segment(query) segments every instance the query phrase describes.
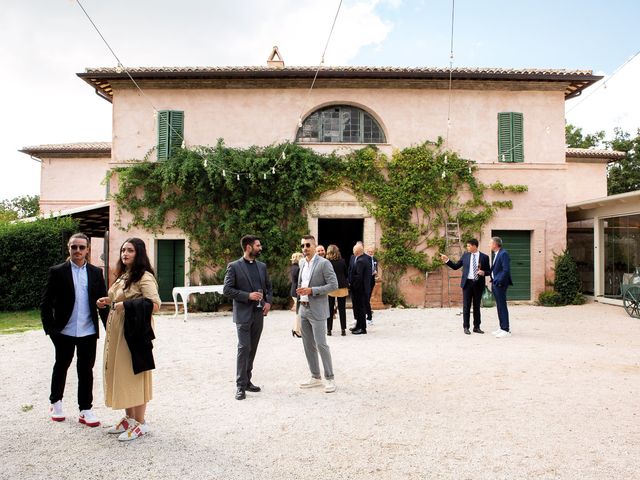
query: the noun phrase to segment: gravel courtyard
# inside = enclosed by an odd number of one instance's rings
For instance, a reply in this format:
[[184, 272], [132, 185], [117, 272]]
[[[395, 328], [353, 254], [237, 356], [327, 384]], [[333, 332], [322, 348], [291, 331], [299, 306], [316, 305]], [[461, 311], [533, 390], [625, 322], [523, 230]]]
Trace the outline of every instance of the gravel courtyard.
[[[152, 434], [129, 444], [121, 444], [101, 427], [91, 429], [77, 423], [76, 372], [70, 368], [65, 400], [67, 422], [57, 423], [48, 420], [48, 391], [54, 348], [41, 331], [0, 336], [0, 352], [2, 432], [0, 478], [5, 479], [172, 479], [176, 478], [221, 479], [640, 479], [640, 321], [627, 316], [622, 308], [597, 304], [575, 307], [547, 308], [528, 306], [511, 306], [513, 338], [496, 340], [489, 334], [497, 325], [495, 309], [483, 309], [485, 335], [463, 336], [459, 309], [391, 310], [377, 312], [369, 336], [330, 337], [338, 391], [327, 395], [320, 389], [301, 391], [296, 384], [308, 376], [301, 341], [290, 336], [291, 312], [274, 312], [267, 317], [254, 371], [254, 382], [264, 389], [242, 401], [234, 400], [235, 330], [229, 315], [191, 314], [188, 322], [162, 315], [157, 317], [154, 384], [154, 400], [149, 404], [148, 419]], [[94, 410], [106, 426], [118, 420], [121, 414], [103, 407], [101, 337], [95, 372]]]

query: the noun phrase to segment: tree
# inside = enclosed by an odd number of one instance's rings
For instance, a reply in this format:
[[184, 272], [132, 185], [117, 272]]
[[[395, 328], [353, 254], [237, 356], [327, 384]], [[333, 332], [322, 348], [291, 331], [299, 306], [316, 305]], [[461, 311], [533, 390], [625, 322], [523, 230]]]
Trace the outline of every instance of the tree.
[[39, 196], [37, 195], [32, 196], [26, 195], [13, 198], [14, 199], [0, 201], [0, 221], [12, 221], [18, 219], [36, 216], [39, 214]]
[[590, 134], [583, 135], [582, 129], [571, 124], [565, 124], [565, 137], [567, 146], [573, 148], [594, 148], [602, 146], [605, 138], [605, 133], [603, 130]]
[[613, 140], [606, 142], [607, 146], [614, 150], [626, 152], [626, 157], [622, 160], [610, 164], [608, 170], [608, 194], [610, 195], [632, 191], [640, 190], [640, 128], [636, 132], [635, 137], [619, 128], [614, 129], [614, 136]]
[[585, 297], [580, 293], [581, 283], [575, 260], [566, 250], [561, 254], [554, 257], [555, 269], [555, 279], [553, 285], [553, 291], [545, 291], [540, 294], [538, 300], [538, 305], [549, 306], [579, 305], [585, 303]]

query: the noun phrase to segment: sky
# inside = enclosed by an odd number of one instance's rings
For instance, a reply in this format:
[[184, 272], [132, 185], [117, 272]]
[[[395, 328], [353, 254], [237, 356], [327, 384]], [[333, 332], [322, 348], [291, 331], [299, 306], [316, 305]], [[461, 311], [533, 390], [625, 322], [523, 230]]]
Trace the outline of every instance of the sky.
[[[456, 0], [455, 5], [454, 36], [454, 67], [544, 68], [587, 69], [604, 76], [606, 85], [591, 87], [578, 98], [567, 102], [567, 120], [587, 132], [603, 130], [611, 133], [616, 126], [635, 133], [640, 126], [640, 55], [629, 61], [640, 49], [637, 20], [640, 16], [640, 3], [636, 0], [517, 0]], [[0, 100], [4, 111], [0, 118], [0, 200], [39, 193], [40, 164], [17, 150], [25, 146], [52, 143], [111, 140], [111, 106], [75, 75], [87, 67], [116, 66], [116, 62], [74, 0], [3, 0], [0, 9]], [[339, 0], [272, 0], [266, 1], [176, 0], [80, 0], [125, 66], [197, 66], [264, 65], [273, 45], [278, 45], [286, 65], [318, 65]], [[326, 65], [415, 66], [448, 66], [451, 36], [451, 0], [344, 0], [325, 59]]]

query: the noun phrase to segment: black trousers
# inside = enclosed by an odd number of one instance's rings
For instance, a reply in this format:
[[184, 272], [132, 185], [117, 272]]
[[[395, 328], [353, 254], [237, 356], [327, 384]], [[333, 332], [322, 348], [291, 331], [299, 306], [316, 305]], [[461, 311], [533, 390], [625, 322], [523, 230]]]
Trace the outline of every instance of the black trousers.
[[331, 331], [333, 327], [333, 313], [335, 309], [336, 299], [337, 301], [338, 309], [341, 329], [346, 331], [346, 297], [336, 297], [328, 296], [330, 315], [327, 320], [327, 330]]
[[238, 388], [246, 389], [251, 381], [252, 375], [253, 365], [262, 331], [264, 321], [262, 309], [256, 309], [250, 322], [241, 324], [236, 324], [238, 340], [237, 355], [236, 384]]
[[363, 292], [352, 291], [351, 297], [352, 299], [352, 305], [354, 316], [356, 321], [355, 330], [360, 329], [366, 331], [366, 314], [367, 294]]
[[366, 307], [366, 319], [368, 320], [372, 320], [372, 318], [371, 297], [375, 286], [376, 281], [375, 280], [375, 276], [372, 275], [371, 278], [370, 290], [368, 296], [367, 294], [365, 309]]
[[467, 279], [463, 289], [463, 328], [470, 328], [470, 313], [472, 305], [473, 307], [473, 322], [474, 328], [479, 328], [481, 323], [481, 300], [485, 287], [483, 279], [476, 281]]
[[56, 333], [49, 335], [55, 347], [55, 360], [51, 382], [50, 402], [55, 403], [63, 398], [68, 369], [73, 359], [75, 350], [77, 350], [78, 404], [80, 410], [87, 410], [92, 408], [93, 394], [93, 368], [95, 363], [97, 339], [97, 334], [81, 337], [73, 337]]

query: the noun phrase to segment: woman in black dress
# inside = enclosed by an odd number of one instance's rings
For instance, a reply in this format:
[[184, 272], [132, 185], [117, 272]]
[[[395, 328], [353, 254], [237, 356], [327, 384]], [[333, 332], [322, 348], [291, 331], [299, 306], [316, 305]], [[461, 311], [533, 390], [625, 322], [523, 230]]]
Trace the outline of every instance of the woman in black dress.
[[336, 298], [339, 315], [342, 336], [346, 336], [346, 299], [349, 294], [348, 287], [348, 272], [346, 262], [342, 259], [339, 248], [333, 244], [327, 248], [326, 257], [331, 262], [338, 281], [338, 290], [329, 293], [329, 305], [330, 315], [327, 320], [327, 335], [332, 335], [333, 319], [335, 308]]

